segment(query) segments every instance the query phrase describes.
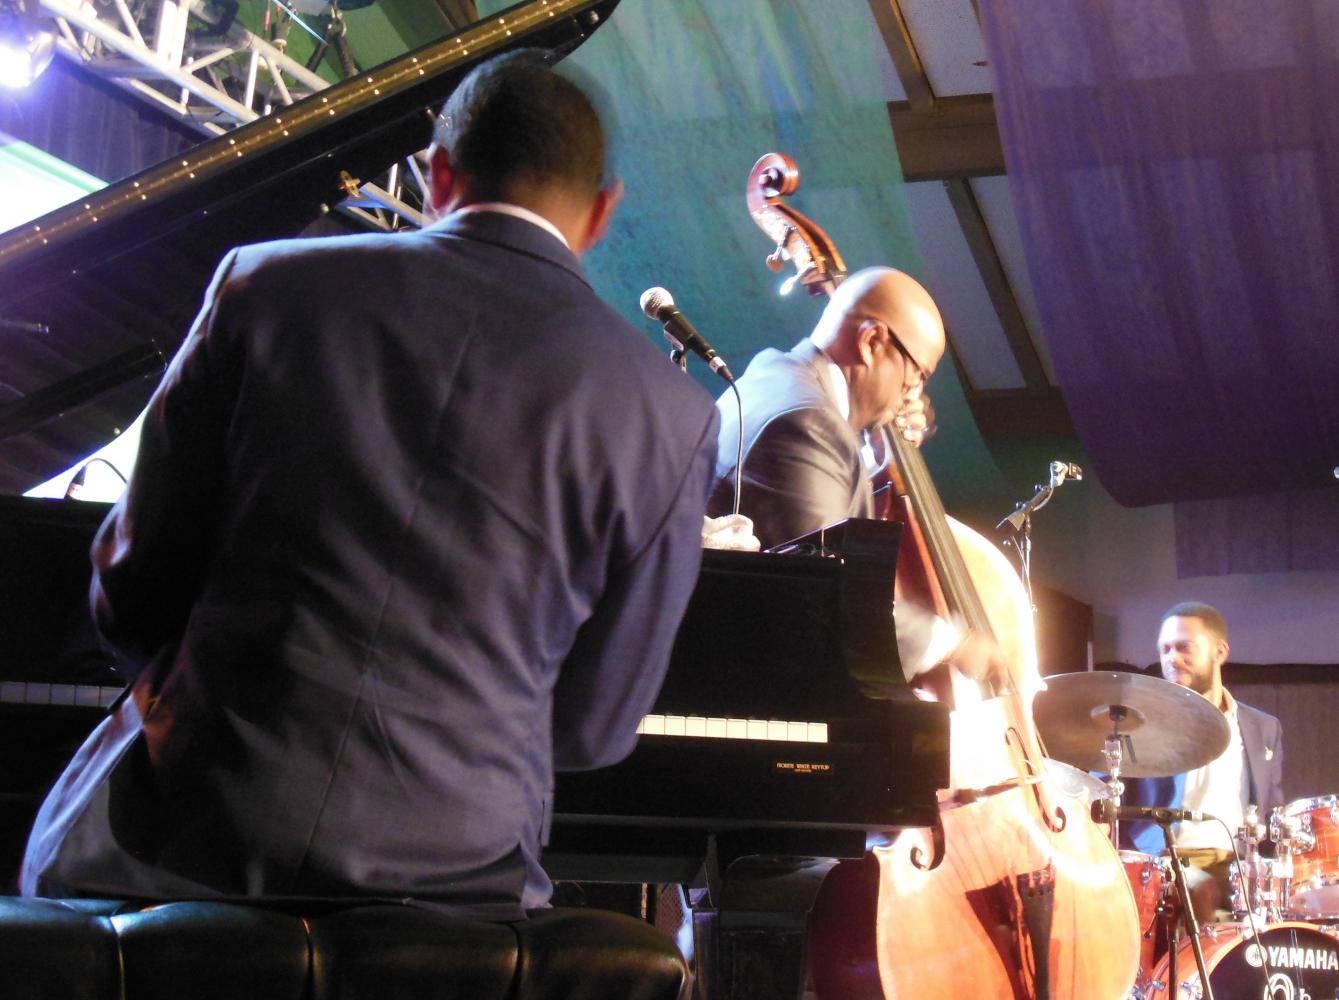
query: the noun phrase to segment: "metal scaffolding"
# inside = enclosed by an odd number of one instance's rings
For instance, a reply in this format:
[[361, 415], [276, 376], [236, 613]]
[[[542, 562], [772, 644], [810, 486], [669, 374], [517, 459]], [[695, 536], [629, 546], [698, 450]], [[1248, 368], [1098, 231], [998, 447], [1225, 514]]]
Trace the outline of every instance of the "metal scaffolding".
[[[329, 82], [285, 53], [281, 47], [249, 31], [230, 16], [227, 5], [198, 0], [39, 0], [40, 6], [55, 19], [59, 35], [57, 52], [145, 101], [180, 118], [206, 136], [217, 136], [330, 86]], [[419, 152], [396, 165], [379, 184], [350, 182], [350, 195], [339, 209], [379, 229], [423, 226], [424, 158]], [[280, 17], [293, 16], [284, 5], [275, 4]]]

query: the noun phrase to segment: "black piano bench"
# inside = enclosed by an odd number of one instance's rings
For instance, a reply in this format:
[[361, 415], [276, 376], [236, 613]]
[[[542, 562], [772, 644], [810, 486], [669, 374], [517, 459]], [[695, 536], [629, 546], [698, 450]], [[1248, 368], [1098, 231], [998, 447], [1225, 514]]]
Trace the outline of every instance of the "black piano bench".
[[449, 917], [433, 910], [391, 903], [292, 901], [254, 905], [235, 902], [189, 901], [152, 905], [103, 900], [0, 899], [0, 994], [7, 1000], [416, 1000], [682, 1000], [689, 994], [689, 972], [674, 944], [650, 926], [626, 915], [589, 909], [538, 910], [527, 922], [498, 924]]

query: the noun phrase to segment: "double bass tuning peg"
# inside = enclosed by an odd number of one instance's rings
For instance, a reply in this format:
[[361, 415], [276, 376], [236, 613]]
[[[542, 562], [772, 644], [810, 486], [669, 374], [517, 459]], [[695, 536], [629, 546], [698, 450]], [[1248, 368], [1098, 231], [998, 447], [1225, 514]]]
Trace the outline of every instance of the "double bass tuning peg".
[[819, 270], [818, 266], [815, 263], [811, 262], [801, 269], [797, 269], [796, 273], [785, 279], [779, 288], [779, 294], [783, 296], [790, 294], [798, 283], [805, 282], [810, 276]]
[[788, 250], [788, 243], [795, 233], [794, 226], [787, 226], [775, 248], [765, 259], [767, 267], [774, 273], [779, 273], [790, 258], [790, 254]]

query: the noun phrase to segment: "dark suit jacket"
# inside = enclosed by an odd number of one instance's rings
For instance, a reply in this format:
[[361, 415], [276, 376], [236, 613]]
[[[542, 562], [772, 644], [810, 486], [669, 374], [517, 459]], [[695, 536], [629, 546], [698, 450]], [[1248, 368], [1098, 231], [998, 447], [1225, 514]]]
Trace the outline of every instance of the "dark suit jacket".
[[626, 755], [660, 684], [677, 624], [696, 579], [717, 428], [710, 397], [594, 295], [572, 253], [538, 226], [494, 212], [457, 215], [419, 233], [283, 242], [234, 250], [220, 266], [196, 323], [151, 402], [133, 481], [95, 539], [93, 607], [106, 637], [145, 664], [126, 699], [80, 751], [40, 812], [25, 862], [23, 889], [166, 897], [208, 894], [368, 895], [423, 898], [476, 915], [510, 917], [547, 900], [550, 886], [537, 860], [548, 819], [553, 769], [605, 766]]
[[[807, 338], [787, 353], [768, 348], [754, 358], [736, 384], [742, 398], [744, 451], [741, 511], [753, 520], [754, 532], [765, 549], [848, 517], [872, 517], [874, 500], [862, 461], [860, 437], [840, 413], [825, 372], [826, 359]], [[734, 393], [727, 391], [716, 403], [721, 416], [715, 484], [707, 511], [715, 517], [732, 511], [740, 423]]]
[[[1238, 724], [1241, 732], [1245, 761], [1240, 792], [1243, 809], [1250, 804], [1258, 805], [1262, 818], [1266, 819], [1273, 808], [1286, 804], [1282, 785], [1283, 765], [1283, 747], [1280, 721], [1275, 717], [1238, 701]], [[1185, 774], [1164, 778], [1126, 779], [1125, 805], [1181, 808], [1184, 801]], [[1167, 850], [1166, 838], [1161, 826], [1150, 822], [1135, 821], [1121, 824], [1122, 845], [1155, 855]]]

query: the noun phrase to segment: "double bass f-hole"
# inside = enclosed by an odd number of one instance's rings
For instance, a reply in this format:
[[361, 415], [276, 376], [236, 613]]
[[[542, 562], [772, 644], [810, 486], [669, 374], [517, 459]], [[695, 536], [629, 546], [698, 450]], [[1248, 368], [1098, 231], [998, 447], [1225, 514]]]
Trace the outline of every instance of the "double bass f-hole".
[[1051, 802], [1045, 793], [1044, 770], [1037, 767], [1031, 755], [1027, 753], [1022, 736], [1014, 726], [1009, 726], [1005, 732], [1006, 744], [1018, 754], [1023, 764], [1034, 780], [1029, 782], [1040, 814], [1049, 829], [1056, 833], [1062, 832], [1069, 823], [1063, 806]]

